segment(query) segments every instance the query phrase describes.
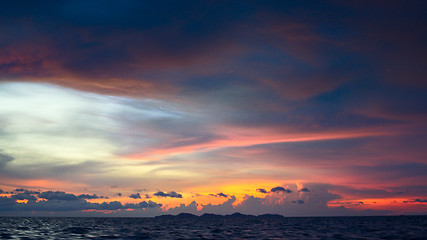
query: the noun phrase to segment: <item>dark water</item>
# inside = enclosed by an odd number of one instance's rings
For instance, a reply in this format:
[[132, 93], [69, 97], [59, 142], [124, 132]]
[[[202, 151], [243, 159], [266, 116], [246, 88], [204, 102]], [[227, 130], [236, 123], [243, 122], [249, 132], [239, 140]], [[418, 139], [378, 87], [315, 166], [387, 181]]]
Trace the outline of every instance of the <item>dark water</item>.
[[0, 238], [5, 239], [241, 239], [245, 238], [256, 239], [427, 239], [427, 216], [397, 216], [393, 217], [327, 217], [305, 218], [240, 218], [236, 219], [226, 218], [207, 219], [195, 218], [184, 219], [172, 218], [155, 218], [151, 219], [141, 218], [48, 218], [36, 217], [30, 218], [16, 217], [6, 217], [0, 218]]

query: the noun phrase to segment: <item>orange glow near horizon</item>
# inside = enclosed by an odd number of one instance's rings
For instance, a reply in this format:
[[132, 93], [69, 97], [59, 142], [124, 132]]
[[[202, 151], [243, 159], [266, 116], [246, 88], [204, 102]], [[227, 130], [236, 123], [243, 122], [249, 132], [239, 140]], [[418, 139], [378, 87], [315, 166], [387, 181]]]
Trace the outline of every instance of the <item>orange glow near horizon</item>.
[[327, 204], [331, 207], [336, 207], [343, 206], [347, 208], [359, 210], [366, 210], [370, 209], [377, 210], [388, 210], [392, 209], [395, 213], [403, 214], [406, 212], [414, 211], [415, 212], [420, 211], [422, 212], [427, 210], [427, 202], [423, 202], [421, 203], [412, 201], [414, 199], [400, 198], [382, 198], [378, 199], [357, 199], [350, 201], [332, 201]]

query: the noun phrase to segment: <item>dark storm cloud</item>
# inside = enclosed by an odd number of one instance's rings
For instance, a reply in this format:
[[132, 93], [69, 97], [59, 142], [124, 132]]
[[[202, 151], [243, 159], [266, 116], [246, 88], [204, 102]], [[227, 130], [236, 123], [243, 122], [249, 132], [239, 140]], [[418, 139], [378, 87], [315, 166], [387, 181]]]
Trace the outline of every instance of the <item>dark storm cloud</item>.
[[155, 193], [152, 195], [159, 197], [165, 197], [178, 198], [182, 198], [182, 195], [178, 193], [177, 193], [174, 191], [172, 191], [165, 193], [161, 191]]
[[284, 187], [277, 186], [279, 187], [275, 187], [271, 189], [271, 192], [279, 192], [292, 193], [292, 190], [283, 188]]
[[272, 192], [281, 191], [283, 191], [284, 193], [285, 189], [286, 188], [281, 187], [277, 186], [279, 187], [275, 187], [271, 189]]
[[81, 199], [97, 199], [108, 198], [104, 196], [99, 196], [95, 194], [89, 195], [91, 194], [83, 194], [76, 196]]
[[266, 193], [264, 194], [268, 193], [265, 189], [261, 188], [257, 188], [259, 189], [256, 189], [256, 191], [262, 193]]
[[37, 194], [38, 199], [39, 198], [43, 198], [49, 200], [57, 200], [68, 201], [72, 201], [80, 199], [93, 199], [108, 198], [104, 196], [99, 196], [95, 194], [89, 195], [91, 194], [86, 194], [76, 195], [71, 193], [67, 193], [60, 191], [51, 191], [41, 192], [29, 191], [25, 190], [24, 193], [29, 194]]
[[[89, 3], [82, 2], [55, 2], [33, 3], [19, 2], [5, 5], [0, 13], [3, 19], [11, 22], [16, 28], [3, 24], [3, 30], [7, 30], [11, 34], [1, 39], [4, 44], [15, 42], [14, 47], [23, 46], [19, 49], [11, 47], [3, 54], [7, 57], [2, 64], [2, 72], [10, 77], [32, 74], [42, 76], [48, 76], [52, 73], [47, 66], [54, 66], [52, 70], [55, 74], [97, 78], [102, 76], [106, 78], [131, 78], [140, 77], [145, 70], [148, 74], [153, 69], [165, 69], [195, 62], [205, 54], [214, 53], [213, 49], [209, 50], [208, 46], [213, 44], [231, 28], [229, 22], [251, 12], [252, 7], [239, 4], [229, 4], [225, 8], [223, 3], [180, 2], [166, 1], [159, 3], [143, 4], [138, 1], [129, 1], [123, 4], [93, 2]], [[215, 52], [224, 48], [220, 40]], [[32, 19], [27, 23], [22, 23], [21, 18]], [[22, 41], [29, 36], [35, 41]], [[138, 82], [132, 84], [138, 86]]]
[[[45, 192], [40, 192], [42, 193], [37, 192], [33, 192], [30, 194], [37, 194], [38, 199], [39, 198], [43, 198], [49, 200], [51, 200], [72, 201], [80, 199], [93, 199], [108, 198], [104, 196], [99, 196], [95, 194], [86, 194], [76, 195], [71, 193], [67, 193], [60, 191], [47, 191]], [[27, 193], [29, 191], [27, 191], [23, 193]]]
[[150, 200], [148, 202], [144, 201], [137, 204], [133, 203], [129, 203], [124, 205], [123, 208], [126, 209], [131, 209], [146, 208], [150, 208], [161, 207], [162, 205], [163, 204], [156, 203]]
[[135, 193], [137, 194], [132, 194], [128, 197], [135, 199], [141, 199], [141, 197], [139, 193]]
[[40, 194], [40, 192], [38, 191], [28, 190], [24, 189], [20, 188], [22, 189], [15, 189], [16, 192], [22, 192], [26, 194]]
[[23, 206], [17, 208], [21, 208], [22, 210], [33, 211], [61, 211], [84, 210], [103, 210], [112, 211], [125, 209], [129, 208], [133, 209], [144, 208], [150, 207], [150, 208], [162, 206], [161, 205], [154, 203], [149, 204], [145, 202], [140, 203], [131, 205], [124, 205], [120, 202], [116, 201], [111, 202], [95, 203], [90, 203], [82, 199], [81, 199], [71, 201], [57, 200], [41, 201]]
[[[106, 210], [111, 211], [129, 209], [159, 208], [163, 205], [152, 201], [143, 201], [139, 203], [125, 204], [124, 205], [120, 202], [116, 201], [111, 202], [95, 203], [87, 202], [84, 198], [88, 199], [89, 195], [92, 200], [94, 195], [83, 194], [84, 197], [77, 197], [74, 194], [57, 191], [49, 191], [39, 194], [39, 198], [47, 199], [38, 201], [35, 195], [26, 194], [21, 192], [11, 196], [12, 197], [0, 197], [0, 210], [5, 211], [64, 211], [97, 210]], [[28, 200], [28, 203], [19, 203], [15, 200]]]
[[12, 195], [11, 198], [17, 200], [23, 200], [36, 201], [37, 199], [37, 197], [33, 196], [35, 195], [24, 193], [19, 193]]
[[38, 195], [39, 198], [43, 198], [49, 200], [55, 200], [70, 201], [77, 200], [78, 198], [77, 196], [73, 194], [67, 193], [60, 191], [47, 191], [39, 194]]
[[39, 193], [41, 192], [37, 191], [22, 189], [15, 189], [16, 194], [10, 193], [14, 195], [9, 196], [13, 199], [18, 200], [22, 200], [35, 201], [37, 200], [37, 196], [41, 194]]
[[0, 194], [13, 194], [13, 192], [6, 192], [1, 189], [0, 190]]
[[[112, 1], [105, 2], [67, 1], [46, 1], [38, 3], [23, 1], [4, 4], [0, 13], [2, 22], [0, 30], [6, 33], [0, 39], [3, 47], [1, 70], [3, 77], [19, 79], [26, 77], [72, 77], [74, 82], [66, 81], [61, 84], [89, 90], [112, 91], [118, 94], [130, 94], [147, 90], [142, 83], [148, 81], [156, 85], [184, 88], [195, 87], [196, 83], [184, 85], [170, 79], [190, 80], [196, 78], [201, 79], [202, 89], [211, 89], [210, 71], [198, 71], [208, 64], [217, 67], [214, 73], [234, 72], [234, 78], [257, 79], [284, 98], [303, 99], [333, 90], [338, 86], [375, 70], [375, 76], [382, 76], [398, 83], [407, 84], [406, 75], [412, 85], [423, 84], [422, 77], [425, 73], [425, 65], [421, 58], [424, 47], [425, 32], [419, 31], [426, 19], [422, 11], [426, 5], [421, 1], [411, 3], [399, 2], [380, 7], [377, 3], [368, 3], [364, 8], [350, 3], [316, 3], [275, 1], [271, 2], [247, 1], [240, 3], [229, 2], [167, 1], [145, 4], [139, 1], [127, 1], [119, 4]], [[102, 79], [111, 79], [107, 84], [109, 88], [91, 84]], [[112, 79], [125, 79], [118, 82]]]
[[227, 198], [229, 195], [222, 193], [219, 193], [215, 194], [209, 194], [210, 196], [219, 197], [223, 197]]

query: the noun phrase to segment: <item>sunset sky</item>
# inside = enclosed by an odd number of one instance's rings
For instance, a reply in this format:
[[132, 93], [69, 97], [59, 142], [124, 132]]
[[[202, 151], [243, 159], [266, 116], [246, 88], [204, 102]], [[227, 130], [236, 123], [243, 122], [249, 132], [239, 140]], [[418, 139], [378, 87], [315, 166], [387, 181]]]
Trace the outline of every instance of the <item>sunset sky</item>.
[[90, 1], [5, 1], [0, 8], [0, 216], [135, 216], [146, 217], [185, 212], [200, 215], [204, 213], [229, 214], [236, 212], [256, 215], [269, 213], [299, 216], [427, 214], [427, 1]]

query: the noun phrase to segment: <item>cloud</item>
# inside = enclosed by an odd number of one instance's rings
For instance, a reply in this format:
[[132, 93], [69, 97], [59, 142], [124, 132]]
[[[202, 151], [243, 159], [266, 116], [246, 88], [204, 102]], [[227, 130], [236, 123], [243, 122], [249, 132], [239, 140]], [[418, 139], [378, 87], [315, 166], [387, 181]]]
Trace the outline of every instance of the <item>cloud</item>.
[[[182, 204], [178, 207], [174, 208], [173, 214], [177, 214], [183, 212], [188, 212], [199, 215], [204, 213], [227, 214], [231, 214], [237, 212], [256, 215], [269, 213], [272, 214], [281, 214], [285, 216], [331, 216], [354, 215], [380, 215], [390, 212], [382, 211], [375, 211], [365, 212], [348, 209], [344, 207], [329, 207], [328, 204], [329, 201], [342, 198], [341, 196], [329, 192], [329, 190], [322, 185], [308, 183], [306, 187], [310, 189], [310, 192], [306, 192], [302, 197], [295, 194], [288, 195], [274, 194], [267, 194], [262, 198], [246, 195], [243, 200], [239, 204], [234, 205], [236, 199], [233, 195], [223, 203], [216, 205], [209, 204], [203, 205], [200, 211], [195, 211], [197, 206], [195, 202], [187, 206]], [[295, 186], [290, 186], [290, 188], [297, 188], [296, 184]]]
[[135, 199], [141, 199], [140, 193], [135, 193], [137, 194], [132, 194], [128, 197]]
[[39, 198], [36, 197], [41, 194], [39, 193], [41, 192], [37, 191], [22, 189], [15, 189], [15, 192], [19, 192], [15, 194], [11, 193], [11, 198], [17, 200], [22, 200], [35, 201]]
[[[97, 203], [91, 203], [86, 201], [85, 199], [93, 199], [96, 195], [83, 194], [76, 198], [76, 195], [59, 191], [49, 191], [38, 194], [39, 198], [44, 198], [39, 200], [34, 194], [32, 195], [20, 192], [9, 197], [0, 197], [0, 209], [6, 211], [25, 211], [23, 212], [38, 211], [46, 212], [55, 211], [71, 211], [94, 210], [102, 210], [111, 211], [129, 209], [136, 209], [159, 208], [163, 205], [152, 201], [143, 201], [139, 203], [123, 204], [117, 201]], [[28, 200], [28, 203], [19, 203], [15, 200]]]
[[223, 197], [227, 198], [229, 195], [222, 193], [219, 193], [215, 194], [209, 194], [210, 196], [219, 197]]
[[163, 204], [156, 203], [150, 200], [148, 202], [144, 201], [137, 204], [133, 203], [129, 203], [124, 205], [123, 208], [126, 209], [130, 209], [147, 208], [152, 208], [161, 207], [162, 205]]
[[0, 153], [0, 170], [6, 166], [6, 164], [14, 160], [15, 158], [11, 156], [4, 154]]
[[22, 204], [20, 204], [16, 202], [16, 200], [10, 197], [0, 197], [0, 210], [5, 211], [13, 211], [18, 206], [25, 206]]
[[259, 188], [255, 191], [262, 193], [266, 193], [264, 194], [268, 193], [265, 189], [261, 188]]
[[389, 181], [396, 180], [400, 179], [401, 180], [409, 178], [414, 178], [424, 179], [427, 175], [427, 164], [422, 163], [406, 162], [407, 163], [391, 164], [386, 163], [367, 166], [352, 166], [347, 170], [364, 178], [367, 179], [367, 178], [376, 180]]
[[38, 198], [30, 194], [24, 193], [18, 193], [10, 196], [12, 197], [10, 198], [17, 200], [21, 200], [36, 201], [37, 199]]
[[[131, 7], [123, 8], [122, 4], [114, 9], [108, 9], [104, 6], [96, 6], [112, 14], [108, 17], [97, 17], [100, 21], [94, 22], [79, 9], [86, 9], [85, 4], [79, 3], [46, 4], [42, 4], [46, 14], [55, 19], [46, 25], [39, 14], [34, 12], [27, 12], [32, 18], [31, 24], [20, 22], [17, 18], [25, 18], [15, 6], [8, 6], [9, 12], [16, 12], [15, 16], [5, 15], [12, 23], [1, 27], [10, 33], [7, 38], [2, 38], [2, 44], [13, 44], [10, 48], [2, 49], [0, 73], [11, 79], [36, 77], [47, 78], [52, 74], [63, 77], [62, 84], [82, 89], [107, 93], [115, 93], [120, 92], [127, 94], [134, 86], [135, 93], [141, 90], [145, 91], [153, 86], [166, 85], [159, 78], [159, 84], [154, 80], [148, 82], [143, 78], [153, 70], [160, 73], [166, 70], [184, 68], [190, 70], [192, 66], [215, 61], [218, 55], [229, 55], [232, 50], [229, 46], [231, 41], [216, 41], [234, 25], [227, 22], [243, 14], [240, 8], [232, 7], [236, 12], [231, 13], [229, 8], [224, 8], [215, 3], [210, 3], [215, 11], [206, 12], [195, 19], [189, 16], [195, 11], [199, 11], [204, 8], [199, 4], [184, 5], [176, 3], [168, 3], [173, 8], [180, 9], [187, 14], [177, 14], [173, 11], [165, 11], [163, 6], [159, 4], [146, 5], [132, 1]], [[99, 84], [102, 78], [110, 80], [107, 87]], [[30, 26], [36, 26], [43, 34], [31, 32]], [[91, 36], [89, 40], [83, 36], [81, 31], [86, 31]], [[181, 25], [176, 23], [176, 19], [182, 19], [185, 29]], [[215, 50], [208, 48], [212, 44], [216, 45]], [[34, 41], [23, 41], [30, 36]], [[205, 26], [210, 26], [210, 31], [206, 31]], [[86, 82], [81, 79], [93, 79]], [[135, 16], [140, 20], [135, 22]], [[120, 79], [113, 84], [114, 79]], [[168, 40], [175, 39], [173, 43]], [[70, 56], [65, 59], [64, 55]]]
[[309, 189], [304, 187], [305, 188], [302, 188], [298, 191], [301, 192], [310, 192], [310, 190]]
[[165, 193], [161, 191], [155, 193], [152, 195], [159, 197], [165, 197], [178, 198], [182, 198], [182, 195], [173, 191]]
[[[186, 88], [179, 83], [190, 81], [196, 77], [201, 78], [230, 70], [242, 75], [247, 72], [256, 79], [272, 79], [272, 88], [280, 91], [282, 96], [294, 99], [309, 98], [334, 89], [343, 83], [347, 83], [357, 68], [364, 73], [376, 66], [379, 71], [400, 83], [406, 82], [400, 76], [411, 75], [410, 80], [418, 83], [423, 71], [422, 65], [403, 63], [401, 59], [409, 59], [421, 61], [420, 56], [415, 50], [423, 47], [418, 39], [422, 38], [416, 28], [420, 23], [413, 19], [401, 17], [399, 22], [381, 10], [374, 7], [370, 8], [375, 14], [356, 24], [349, 20], [349, 16], [335, 13], [351, 11], [355, 16], [366, 16], [362, 10], [342, 4], [329, 4], [330, 8], [322, 6], [327, 15], [320, 14], [301, 3], [283, 8], [282, 4], [248, 3], [243, 6], [224, 5], [214, 2], [208, 3], [206, 10], [200, 3], [186, 4], [169, 3], [172, 9], [180, 9], [179, 13], [164, 10], [161, 4], [146, 5], [134, 2], [121, 6], [115, 6], [114, 10], [101, 5], [96, 7], [110, 14], [96, 17], [97, 22], [86, 16], [87, 5], [83, 3], [41, 4], [44, 13], [53, 19], [47, 24], [40, 13], [28, 11], [24, 15], [18, 6], [4, 6], [6, 24], [2, 27], [10, 34], [2, 40], [2, 74], [11, 79], [41, 78], [77, 88], [111, 94], [135, 94], [147, 91], [161, 91], [161, 87], [174, 89]], [[324, 18], [331, 20], [339, 19], [344, 25], [325, 25]], [[395, 65], [398, 74], [391, 74], [387, 64]], [[409, 48], [413, 58], [405, 58], [404, 50]], [[338, 34], [327, 31], [328, 26], [342, 31]], [[300, 19], [301, 12], [311, 15], [311, 19]], [[382, 24], [378, 18], [385, 19], [394, 27]], [[423, 16], [421, 11], [410, 11], [417, 16]], [[341, 69], [352, 70], [348, 77]], [[193, 14], [196, 8], [201, 13], [198, 17]], [[403, 26], [411, 26], [413, 30], [408, 32]], [[31, 22], [21, 20], [28, 17], [32, 18]], [[377, 31], [387, 35], [382, 39]], [[403, 39], [413, 44], [408, 46]], [[378, 50], [377, 45], [386, 46]], [[205, 81], [207, 85], [215, 81]], [[360, 36], [372, 36], [367, 39]], [[169, 39], [176, 39], [172, 44]], [[179, 77], [180, 81], [172, 81]], [[40, 31], [34, 32], [34, 27]]]
[[228, 200], [221, 204], [217, 205], [208, 204], [204, 205], [202, 203], [202, 209], [201, 213], [221, 214], [223, 215], [232, 213], [236, 212], [236, 210], [233, 205], [233, 204], [236, 200], [236, 198], [235, 196], [231, 196]]
[[[0, 209], [4, 213], [16, 211], [27, 212], [28, 214], [32, 211], [41, 212], [64, 212], [88, 210], [111, 211], [120, 211], [128, 209], [157, 209], [155, 214], [169, 214], [190, 213], [200, 215], [204, 213], [227, 214], [231, 214], [237, 212], [256, 215], [269, 213], [280, 214], [287, 216], [329, 216], [352, 215], [375, 215], [388, 213], [383, 211], [359, 211], [348, 209], [344, 207], [329, 207], [328, 202], [332, 200], [338, 199], [342, 196], [330, 193], [323, 185], [306, 184], [312, 191], [306, 192], [302, 197], [295, 194], [288, 195], [274, 194], [267, 194], [262, 198], [246, 195], [242, 201], [236, 205], [232, 205], [236, 202], [236, 196], [230, 196], [224, 203], [216, 205], [209, 204], [201, 205], [194, 201], [188, 205], [182, 204], [174, 208], [171, 208], [163, 212], [160, 211], [162, 204], [151, 201], [144, 201], [137, 203], [131, 203], [123, 204], [117, 201], [98, 203], [91, 203], [81, 198], [72, 198], [68, 195], [76, 195], [58, 191], [49, 191], [40, 193], [40, 195], [49, 195], [46, 200], [40, 199], [37, 202], [34, 194], [29, 196], [21, 192], [9, 197], [0, 197]], [[15, 200], [24, 200], [27, 199], [28, 203], [19, 203]], [[426, 201], [418, 199], [413, 202], [424, 202]], [[122, 212], [123, 216], [126, 216], [126, 212]], [[289, 186], [292, 188], [298, 186]], [[202, 210], [198, 210], [200, 206]]]
[[284, 187], [277, 186], [279, 187], [275, 187], [271, 189], [271, 192], [279, 192], [292, 193], [292, 190], [283, 188]]
[[43, 198], [49, 200], [55, 200], [68, 201], [72, 201], [80, 199], [76, 196], [76, 195], [59, 191], [48, 191], [38, 194], [39, 199], [40, 198]]
[[427, 203], [427, 199], [416, 199], [411, 202], [426, 203]]
[[[348, 209], [344, 207], [332, 207], [328, 206], [328, 202], [341, 198], [342, 196], [329, 192], [331, 190], [320, 184], [316, 184], [306, 183], [307, 187], [311, 190], [300, 197], [298, 194], [283, 195], [275, 194], [269, 194], [262, 198], [247, 195], [242, 202], [237, 205], [233, 210], [246, 214], [255, 214], [255, 215], [268, 213], [275, 214], [281, 214], [285, 216], [335, 216], [358, 215], [380, 215], [391, 212], [387, 211], [375, 211], [365, 212]], [[298, 186], [291, 185], [290, 188], [294, 189]]]
[[[250, 2], [245, 4], [195, 3], [146, 4], [133, 1], [117, 4], [84, 3], [86, 2], [26, 3], [26, 9], [22, 9], [22, 3], [10, 3], [1, 7], [0, 73], [0, 103], [0, 141], [0, 173], [3, 186], [14, 186], [17, 179], [28, 182], [40, 179], [55, 182], [95, 187], [119, 185], [122, 189], [136, 189], [135, 183], [147, 182], [147, 189], [201, 189], [212, 179], [218, 184], [267, 179], [297, 179], [333, 183], [338, 179], [348, 188], [334, 186], [332, 191], [342, 196], [387, 196], [392, 192], [402, 192], [401, 196], [412, 199], [422, 195], [405, 191], [404, 186], [425, 182], [425, 112], [427, 102], [425, 74], [424, 31], [420, 31], [425, 22], [422, 4], [392, 4], [384, 7], [369, 3], [369, 11], [351, 4], [333, 3], [308, 5], [300, 2], [293, 4]], [[74, 196], [57, 194], [50, 199], [70, 201]], [[177, 197], [182, 195], [159, 192], [159, 197]], [[298, 188], [280, 189], [274, 193], [287, 193]], [[313, 188], [299, 196], [314, 196]], [[262, 200], [248, 198], [247, 204]], [[397, 189], [383, 187], [385, 182]], [[256, 190], [267, 195], [268, 189]]]
[[168, 209], [166, 213], [175, 215], [180, 213], [184, 213], [199, 214], [198, 209], [197, 210], [198, 204], [194, 201], [192, 201], [189, 205], [181, 204], [179, 206], [172, 208]]
[[24, 189], [20, 188], [22, 189], [15, 189], [16, 192], [22, 192], [26, 194], [40, 194], [40, 192], [38, 191], [28, 190]]
[[76, 196], [81, 199], [93, 199], [108, 198], [104, 196], [99, 196], [95, 194], [89, 195], [91, 194], [83, 194]]
[[51, 200], [72, 201], [80, 199], [97, 199], [106, 198], [108, 197], [103, 196], [99, 196], [95, 194], [89, 195], [91, 194], [86, 194], [76, 195], [71, 193], [67, 193], [60, 191], [49, 191], [41, 192], [29, 191], [25, 190], [24, 193], [31, 194], [37, 194], [38, 199], [39, 198], [43, 198], [49, 200]]

